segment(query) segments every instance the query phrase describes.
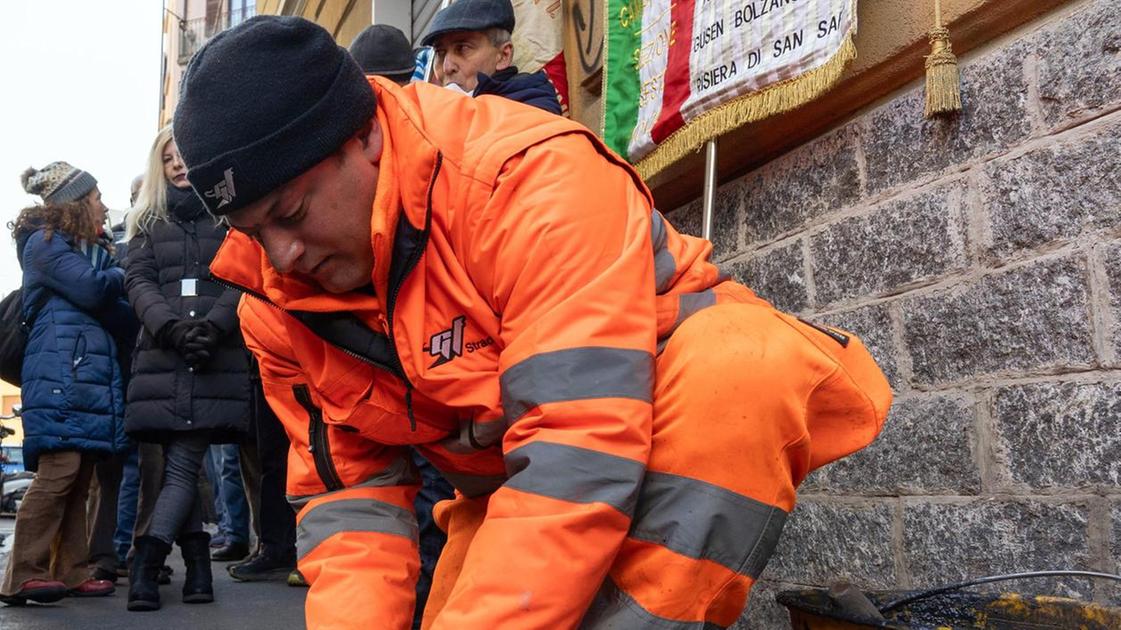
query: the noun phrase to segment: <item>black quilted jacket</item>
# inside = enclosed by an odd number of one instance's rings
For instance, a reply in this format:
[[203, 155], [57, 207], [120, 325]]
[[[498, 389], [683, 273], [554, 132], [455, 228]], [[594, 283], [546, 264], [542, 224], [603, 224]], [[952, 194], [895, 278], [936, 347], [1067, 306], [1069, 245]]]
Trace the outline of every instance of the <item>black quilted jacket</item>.
[[[143, 326], [133, 355], [132, 376], [128, 384], [125, 427], [129, 435], [145, 442], [164, 442], [175, 431], [208, 431], [212, 443], [237, 442], [247, 429], [249, 420], [250, 370], [249, 354], [242, 339], [236, 310], [240, 293], [212, 282], [208, 268], [228, 228], [215, 222], [191, 190], [182, 191], [168, 186], [169, 221], [156, 221], [147, 232], [134, 237], [128, 244], [126, 286], [129, 299]], [[180, 319], [208, 319], [224, 333], [218, 349], [207, 364], [192, 372], [176, 350], [159, 345], [160, 330]]]

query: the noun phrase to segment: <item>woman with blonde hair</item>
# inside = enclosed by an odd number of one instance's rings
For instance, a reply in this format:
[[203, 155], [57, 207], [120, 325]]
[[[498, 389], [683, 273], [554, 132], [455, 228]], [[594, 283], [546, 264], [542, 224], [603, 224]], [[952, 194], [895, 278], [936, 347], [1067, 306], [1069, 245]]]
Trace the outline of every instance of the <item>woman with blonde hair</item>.
[[184, 603], [213, 602], [208, 535], [202, 528], [202, 507], [197, 485], [201, 465], [210, 443], [238, 443], [248, 428], [250, 395], [249, 358], [241, 336], [236, 310], [240, 294], [213, 282], [208, 267], [228, 229], [210, 216], [189, 185], [169, 126], [158, 132], [150, 153], [147, 173], [128, 223], [129, 252], [125, 285], [132, 305], [143, 326], [133, 359], [133, 374], [128, 386], [125, 423], [128, 434], [142, 442], [164, 445], [164, 479], [145, 533], [135, 539], [128, 602], [128, 610], [157, 610], [160, 606], [157, 578], [174, 541], [180, 545], [187, 570], [182, 591]]
[[23, 317], [30, 330], [21, 373], [22, 419], [25, 435], [23, 444], [26, 468], [37, 473], [23, 500], [16, 518], [13, 549], [0, 589], [0, 600], [10, 605], [55, 601], [67, 595], [83, 597], [109, 595], [115, 590], [111, 581], [91, 579], [87, 570], [86, 502], [96, 457], [123, 453], [129, 446], [123, 430], [123, 377], [118, 360], [118, 339], [127, 339], [135, 323], [124, 297], [124, 272], [112, 257], [113, 247], [103, 228], [107, 211], [93, 176], [64, 162], [54, 162], [41, 169], [27, 169], [22, 178], [24, 189], [44, 202], [24, 209], [10, 225], [23, 273]]

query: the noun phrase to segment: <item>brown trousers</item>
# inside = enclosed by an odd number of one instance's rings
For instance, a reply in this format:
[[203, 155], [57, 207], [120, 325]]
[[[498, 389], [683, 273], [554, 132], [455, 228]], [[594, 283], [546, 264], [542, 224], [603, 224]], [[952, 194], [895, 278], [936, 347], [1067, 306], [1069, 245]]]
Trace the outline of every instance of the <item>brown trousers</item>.
[[43, 453], [40, 457], [37, 475], [28, 489], [17, 513], [12, 551], [0, 590], [0, 594], [13, 595], [25, 581], [35, 579], [61, 581], [71, 589], [88, 579], [87, 508], [86, 503], [95, 462], [94, 456], [73, 451]]

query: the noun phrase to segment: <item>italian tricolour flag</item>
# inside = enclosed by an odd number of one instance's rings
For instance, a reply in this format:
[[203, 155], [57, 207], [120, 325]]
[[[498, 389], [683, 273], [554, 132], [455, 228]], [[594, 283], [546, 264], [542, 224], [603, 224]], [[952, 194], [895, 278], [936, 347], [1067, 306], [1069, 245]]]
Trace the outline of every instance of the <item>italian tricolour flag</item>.
[[604, 77], [604, 137], [610, 147], [636, 164], [646, 178], [703, 145], [707, 141], [734, 128], [801, 105], [826, 91], [841, 74], [846, 63], [855, 57], [856, 0], [607, 0]]

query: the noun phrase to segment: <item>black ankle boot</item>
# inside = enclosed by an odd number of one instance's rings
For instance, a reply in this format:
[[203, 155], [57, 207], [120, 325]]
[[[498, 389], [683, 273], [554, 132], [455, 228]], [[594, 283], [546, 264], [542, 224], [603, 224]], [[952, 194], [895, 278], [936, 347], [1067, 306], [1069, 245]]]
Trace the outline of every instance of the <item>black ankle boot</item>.
[[133, 557], [129, 575], [129, 589], [127, 609], [131, 611], [151, 611], [160, 609], [158, 582], [159, 572], [172, 546], [152, 536], [141, 536], [135, 540]]
[[206, 531], [182, 535], [178, 540], [186, 568], [182, 593], [184, 603], [209, 603], [214, 601], [210, 553], [210, 536]]

